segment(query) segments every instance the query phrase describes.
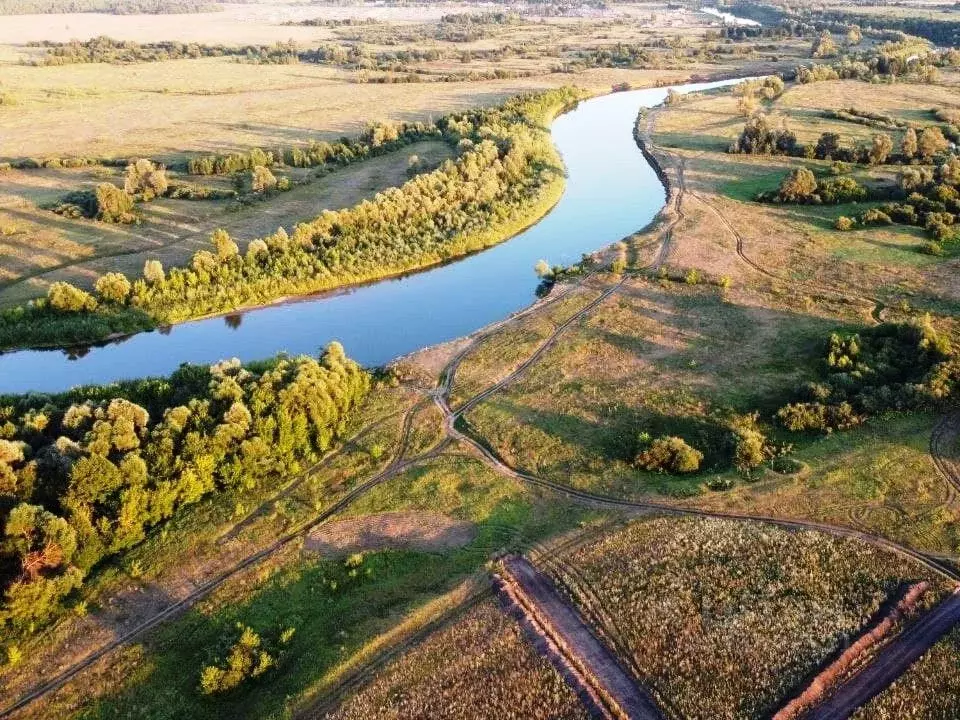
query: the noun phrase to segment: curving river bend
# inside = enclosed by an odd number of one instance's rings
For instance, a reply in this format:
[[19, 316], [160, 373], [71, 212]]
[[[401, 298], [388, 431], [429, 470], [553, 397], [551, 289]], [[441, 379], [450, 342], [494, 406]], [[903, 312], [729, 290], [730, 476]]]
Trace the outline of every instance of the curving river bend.
[[[245, 361], [265, 358], [283, 351], [293, 354], [314, 354], [331, 340], [339, 340], [352, 358], [367, 366], [375, 366], [424, 347], [466, 335], [531, 303], [538, 281], [532, 269], [539, 258], [562, 266], [578, 261], [582, 255], [613, 243], [649, 224], [665, 202], [665, 189], [633, 140], [632, 131], [639, 109], [662, 103], [667, 87], [610, 94], [580, 103], [576, 109], [554, 120], [552, 137], [563, 157], [568, 175], [566, 189], [559, 203], [537, 224], [504, 243], [452, 263], [410, 275], [338, 292], [178, 325], [168, 329], [147, 332], [78, 353], [59, 350], [29, 350], [0, 355], [0, 392], [59, 391], [81, 384], [102, 383], [129, 378], [168, 374], [184, 362], [207, 364], [233, 356]], [[739, 80], [674, 86], [681, 93], [731, 85]]]

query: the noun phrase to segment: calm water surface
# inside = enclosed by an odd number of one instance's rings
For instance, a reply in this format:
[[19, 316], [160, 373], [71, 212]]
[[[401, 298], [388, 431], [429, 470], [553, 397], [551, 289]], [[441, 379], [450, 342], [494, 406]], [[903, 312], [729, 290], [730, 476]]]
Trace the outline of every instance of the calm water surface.
[[[183, 362], [207, 364], [235, 356], [247, 362], [281, 353], [314, 354], [331, 340], [340, 340], [349, 355], [366, 366], [376, 366], [423, 347], [466, 335], [531, 303], [538, 281], [532, 269], [539, 259], [563, 265], [578, 261], [581, 255], [609, 245], [645, 226], [665, 203], [665, 190], [633, 141], [632, 130], [639, 108], [657, 105], [666, 97], [666, 87], [613, 94], [586, 101], [553, 122], [553, 139], [562, 154], [568, 174], [566, 190], [558, 205], [539, 223], [505, 243], [447, 265], [394, 280], [387, 280], [335, 294], [178, 325], [166, 330], [143, 333], [77, 354], [58, 350], [24, 351], [0, 355], [0, 392], [59, 391], [76, 385], [171, 373]], [[676, 86], [680, 93], [733, 84], [737, 80]]]

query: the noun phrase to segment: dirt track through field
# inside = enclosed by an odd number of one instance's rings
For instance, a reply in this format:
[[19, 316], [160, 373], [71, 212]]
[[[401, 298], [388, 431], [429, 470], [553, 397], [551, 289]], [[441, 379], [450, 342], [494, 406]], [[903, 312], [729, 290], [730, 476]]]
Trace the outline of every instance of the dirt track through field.
[[957, 590], [938, 606], [921, 618], [881, 650], [869, 665], [838, 689], [829, 699], [812, 710], [805, 716], [805, 720], [843, 720], [850, 717], [857, 709], [888, 687], [941, 638], [960, 620], [960, 590]]
[[622, 720], [662, 720], [662, 716], [648, 693], [642, 689], [609, 649], [600, 641], [585, 621], [560, 595], [552, 582], [523, 557], [505, 558], [502, 565], [501, 591], [525, 618], [527, 627], [531, 626], [543, 633], [550, 642], [552, 652], [547, 654], [556, 662], [555, 654], [559, 654], [572, 673], [587, 686], [600, 717]]

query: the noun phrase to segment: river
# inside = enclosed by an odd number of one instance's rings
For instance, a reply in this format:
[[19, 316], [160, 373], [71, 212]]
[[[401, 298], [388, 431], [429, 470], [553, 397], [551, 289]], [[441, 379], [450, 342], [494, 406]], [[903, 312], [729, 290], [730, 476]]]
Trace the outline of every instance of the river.
[[[248, 362], [280, 353], [315, 354], [331, 340], [339, 340], [352, 358], [367, 366], [377, 366], [418, 349], [466, 335], [533, 302], [538, 281], [533, 269], [539, 259], [563, 266], [578, 261], [582, 255], [610, 245], [650, 223], [665, 202], [665, 190], [631, 135], [639, 108], [656, 106], [665, 99], [667, 87], [615, 93], [581, 102], [577, 108], [555, 119], [551, 133], [567, 167], [567, 184], [561, 200], [540, 222], [504, 243], [444, 266], [339, 292], [177, 325], [79, 351], [27, 350], [0, 355], [0, 392], [57, 392], [78, 385], [169, 374], [184, 362], [207, 364], [232, 356]], [[729, 85], [737, 80], [675, 86], [682, 93]]]

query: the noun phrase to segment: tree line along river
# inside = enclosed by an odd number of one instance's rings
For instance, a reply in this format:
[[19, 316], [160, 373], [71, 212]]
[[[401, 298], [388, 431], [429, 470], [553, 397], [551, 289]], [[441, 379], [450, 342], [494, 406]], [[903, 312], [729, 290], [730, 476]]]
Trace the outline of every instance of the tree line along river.
[[[635, 143], [632, 131], [639, 110], [663, 102], [668, 87], [615, 93], [588, 100], [555, 120], [551, 133], [566, 165], [567, 181], [562, 199], [540, 222], [499, 245], [450, 263], [410, 275], [276, 305], [181, 324], [81, 350], [25, 350], [0, 355], [0, 392], [57, 392], [78, 385], [169, 374], [183, 362], [207, 364], [232, 356], [248, 362], [281, 353], [314, 354], [332, 340], [339, 340], [352, 358], [367, 366], [376, 366], [419, 349], [466, 335], [530, 304], [539, 281], [532, 268], [541, 258], [553, 265], [575, 264], [583, 255], [614, 243], [650, 223], [665, 202], [665, 189]], [[678, 85], [672, 89], [682, 93], [725, 86], [738, 80]]]

